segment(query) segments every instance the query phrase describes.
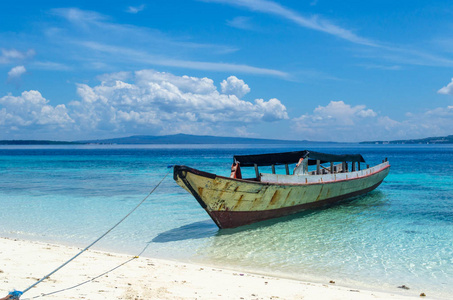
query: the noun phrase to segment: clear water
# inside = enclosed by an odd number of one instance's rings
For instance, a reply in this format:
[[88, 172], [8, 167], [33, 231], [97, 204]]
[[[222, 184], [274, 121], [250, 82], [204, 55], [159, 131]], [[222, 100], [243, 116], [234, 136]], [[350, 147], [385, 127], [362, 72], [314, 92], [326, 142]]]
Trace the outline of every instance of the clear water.
[[[320, 210], [306, 211], [295, 216], [268, 221], [236, 229], [219, 231], [193, 197], [175, 183], [171, 173], [146, 202], [128, 219], [97, 245], [98, 249], [137, 254], [149, 243], [146, 256], [197, 262], [326, 283], [333, 280], [342, 285], [385, 290], [416, 295], [423, 291], [429, 296], [449, 299], [453, 293], [453, 146], [325, 145], [316, 147], [272, 146], [94, 146], [34, 148], [0, 147], [0, 235], [25, 239], [46, 241], [78, 246], [86, 246], [111, 227], [148, 194], [167, 172], [168, 164], [183, 164], [210, 172], [228, 176], [233, 155], [297, 150], [305, 148], [332, 153], [361, 153], [370, 165], [377, 164], [387, 156], [391, 164], [390, 174], [378, 189], [366, 195]], [[412, 289], [406, 292], [396, 287], [404, 284]], [[255, 170], [247, 170], [245, 175], [253, 176]]]

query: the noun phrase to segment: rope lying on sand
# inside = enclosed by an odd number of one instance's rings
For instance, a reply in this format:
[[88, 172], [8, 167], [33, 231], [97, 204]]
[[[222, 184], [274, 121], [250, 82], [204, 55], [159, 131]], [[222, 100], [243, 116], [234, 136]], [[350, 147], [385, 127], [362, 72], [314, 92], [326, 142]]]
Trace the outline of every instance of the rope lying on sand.
[[113, 268], [106, 271], [92, 278], [72, 286], [58, 290], [46, 293], [36, 296], [29, 298], [25, 298], [21, 300], [28, 300], [48, 296], [59, 293], [65, 291], [73, 289], [93, 281], [115, 270], [132, 261], [139, 258], [146, 250], [149, 247], [150, 243], [147, 243], [147, 244], [143, 249], [138, 255], [131, 258], [118, 265]]
[[[119, 225], [127, 218], [144, 203], [159, 186], [164, 180], [171, 171], [172, 165], [167, 166], [170, 170], [166, 173], [159, 183], [155, 186], [147, 196], [142, 200], [126, 215], [118, 222], [93, 242], [82, 250], [77, 254], [51, 272], [43, 277], [41, 279], [22, 291], [18, 291], [16, 290], [11, 292], [5, 297], [0, 299], [1, 300], [19, 300], [22, 295], [43, 281], [48, 278], [62, 268], [86, 251], [103, 238]], [[82, 283], [75, 286], [50, 293], [45, 295], [53, 294], [76, 287], [91, 281], [107, 273], [112, 271], [125, 264], [139, 257], [137, 255], [131, 259], [108, 271], [94, 278]], [[140, 255], [145, 251], [149, 244], [141, 251]], [[37, 298], [36, 296], [32, 298]]]

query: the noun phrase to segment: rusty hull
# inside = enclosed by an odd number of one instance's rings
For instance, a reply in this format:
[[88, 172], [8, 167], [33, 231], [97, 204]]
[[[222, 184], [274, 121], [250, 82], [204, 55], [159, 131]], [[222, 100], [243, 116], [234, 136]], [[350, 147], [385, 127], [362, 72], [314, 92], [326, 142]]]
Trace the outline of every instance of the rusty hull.
[[318, 182], [309, 182], [301, 177], [301, 183], [284, 183], [262, 182], [257, 180], [235, 179], [216, 175], [184, 166], [174, 166], [174, 180], [195, 197], [198, 202], [207, 212], [219, 228], [232, 228], [260, 221], [296, 213], [305, 209], [314, 208], [352, 197], [367, 193], [379, 186], [388, 173], [390, 165], [386, 162], [370, 169], [358, 172], [354, 178], [340, 179], [326, 181], [323, 175], [309, 175], [311, 180], [315, 176], [319, 176]]

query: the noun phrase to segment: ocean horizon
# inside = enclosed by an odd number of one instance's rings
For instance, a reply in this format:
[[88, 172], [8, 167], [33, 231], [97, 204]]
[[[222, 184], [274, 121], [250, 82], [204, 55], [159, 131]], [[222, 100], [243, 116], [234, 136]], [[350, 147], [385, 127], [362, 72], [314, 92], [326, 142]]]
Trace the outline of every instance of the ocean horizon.
[[[170, 165], [180, 164], [225, 176], [229, 175], [233, 155], [304, 150], [304, 145], [94, 145], [0, 146], [0, 236], [85, 247], [111, 227], [140, 202], [166, 174], [166, 179], [138, 210], [94, 247], [96, 249], [137, 255], [147, 246], [144, 256], [191, 262], [323, 283], [333, 280], [340, 285], [403, 293], [397, 286], [407, 285], [412, 291], [423, 292], [432, 297], [446, 298], [453, 293], [453, 145], [420, 145], [316, 144], [310, 143], [306, 148], [327, 153], [361, 153], [369, 165], [376, 165], [387, 157], [391, 165], [390, 174], [377, 189], [367, 194], [320, 209], [305, 211], [295, 215], [228, 230], [219, 230], [195, 199], [173, 181]], [[243, 168], [243, 176], [254, 176], [254, 168]], [[285, 173], [283, 167], [277, 167], [277, 173]]]

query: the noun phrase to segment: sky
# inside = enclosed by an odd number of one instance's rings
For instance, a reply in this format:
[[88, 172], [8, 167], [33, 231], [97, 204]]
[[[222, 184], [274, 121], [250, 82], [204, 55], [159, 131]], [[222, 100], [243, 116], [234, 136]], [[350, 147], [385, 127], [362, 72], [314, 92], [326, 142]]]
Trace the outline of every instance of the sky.
[[58, 1], [2, 1], [0, 14], [0, 139], [41, 139], [70, 141], [144, 135], [188, 134], [298, 140], [352, 142], [378, 140], [410, 139], [453, 134], [453, 1], [405, 1], [371, 0], [367, 1], [287, 0], [238, 0]]

